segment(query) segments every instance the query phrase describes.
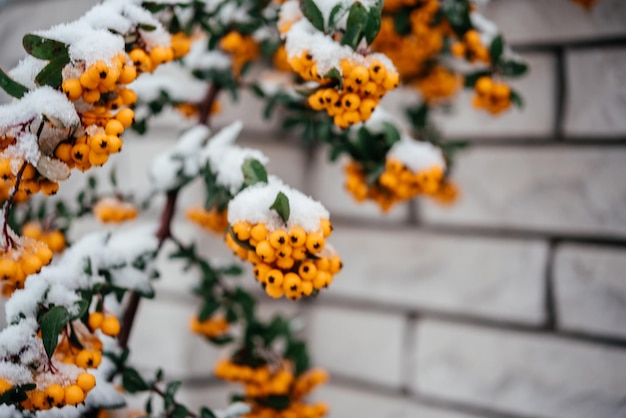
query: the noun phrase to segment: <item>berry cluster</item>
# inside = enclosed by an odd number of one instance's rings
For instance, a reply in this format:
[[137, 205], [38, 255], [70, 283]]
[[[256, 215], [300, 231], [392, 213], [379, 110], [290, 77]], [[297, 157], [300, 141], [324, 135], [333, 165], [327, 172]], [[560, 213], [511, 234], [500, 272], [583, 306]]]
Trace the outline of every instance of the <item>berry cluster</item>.
[[137, 217], [138, 211], [134, 205], [116, 198], [102, 198], [93, 206], [93, 213], [102, 223], [109, 223], [111, 222], [118, 223], [133, 219]]
[[442, 66], [435, 66], [423, 77], [413, 83], [420, 93], [424, 102], [429, 103], [436, 103], [451, 98], [462, 86], [462, 77], [459, 75]]
[[232, 57], [232, 66], [233, 72], [236, 76], [240, 75], [242, 70], [247, 63], [257, 58], [260, 53], [260, 48], [256, 41], [249, 35], [243, 35], [236, 31], [231, 31], [221, 39], [219, 45], [221, 49]]
[[[309, 96], [308, 103], [315, 110], [326, 110], [327, 114], [332, 117], [335, 124], [341, 128], [346, 128], [354, 124], [368, 120], [378, 104], [387, 91], [394, 89], [398, 86], [399, 78], [398, 73], [388, 69], [384, 63], [375, 59], [365, 59], [361, 64], [347, 59], [343, 59], [340, 63], [343, 82], [342, 88], [338, 90], [334, 88], [321, 88]], [[305, 52], [301, 57], [292, 58], [289, 62], [292, 68], [307, 80], [313, 80], [325, 84], [329, 83], [331, 79], [324, 79], [322, 74], [318, 73], [316, 65], [312, 55]]]
[[509, 108], [511, 104], [511, 88], [506, 84], [502, 82], [497, 82], [487, 76], [483, 76], [476, 81], [475, 88], [476, 94], [473, 99], [472, 103], [475, 108], [484, 109], [494, 115], [498, 114]]
[[[417, 2], [411, 2], [411, 6], [420, 6], [408, 12], [410, 27], [407, 34], [401, 34], [397, 32], [393, 16], [386, 14], [382, 17], [380, 32], [372, 44], [374, 50], [383, 53], [392, 60], [400, 75], [406, 80], [420, 75], [424, 68], [425, 64], [441, 51], [444, 45], [444, 37], [449, 31], [449, 27], [443, 22], [435, 23], [435, 17], [439, 10], [439, 0], [426, 0]], [[395, 12], [399, 8], [406, 6], [405, 2], [389, 2], [385, 1], [383, 11], [387, 13]]]
[[242, 259], [251, 262], [254, 266], [254, 274], [257, 281], [261, 283], [268, 295], [273, 298], [280, 298], [284, 296], [293, 300], [313, 294], [314, 290], [318, 291], [330, 285], [333, 280], [333, 276], [341, 270], [342, 266], [341, 258], [324, 244], [333, 230], [329, 219], [321, 219], [319, 231], [309, 232], [298, 226], [293, 227], [288, 231], [281, 229], [277, 229], [270, 231], [264, 223], [258, 223], [253, 225], [248, 222], [238, 222], [232, 226], [232, 234], [226, 234], [226, 243], [233, 252]]
[[[19, 202], [24, 202], [32, 195], [41, 192], [47, 195], [55, 195], [59, 188], [58, 183], [50, 180], [41, 175], [32, 164], [27, 163], [22, 171], [21, 180], [18, 188], [15, 192], [14, 201]], [[8, 200], [11, 191], [16, 183], [17, 176], [23, 163], [18, 160], [14, 161], [9, 158], [0, 158], [0, 200]], [[13, 142], [3, 141], [0, 146], [4, 146], [3, 150]]]
[[227, 210], [220, 212], [215, 208], [206, 211], [203, 207], [192, 207], [187, 210], [186, 215], [189, 220], [196, 223], [205, 229], [221, 235], [225, 232], [228, 227]]
[[190, 327], [191, 331], [197, 334], [205, 336], [209, 338], [214, 338], [219, 336], [223, 334], [228, 330], [229, 324], [224, 317], [209, 318], [204, 321], [200, 321], [199, 317], [193, 316], [190, 322]]
[[42, 242], [47, 245], [50, 250], [54, 253], [59, 253], [65, 250], [66, 244], [65, 236], [61, 231], [52, 229], [53, 230], [44, 229], [42, 224], [38, 222], [28, 222], [22, 226], [22, 235], [25, 237], [29, 237]]
[[[426, 170], [414, 172], [397, 159], [389, 158], [385, 164], [385, 169], [374, 184], [368, 185], [366, 172], [361, 164], [353, 161], [346, 166], [346, 188], [358, 202], [370, 199], [374, 200], [384, 211], [388, 211], [395, 203], [410, 199], [419, 195], [426, 195], [438, 197], [444, 202], [447, 195], [451, 200], [456, 196], [451, 190], [454, 186], [444, 180], [444, 173], [441, 167], [434, 166]], [[439, 194], [445, 184], [445, 194]]]
[[[267, 364], [254, 368], [246, 365], [241, 365], [228, 360], [224, 360], [217, 363], [215, 369], [216, 376], [227, 381], [240, 383], [244, 385], [247, 401], [252, 407], [252, 411], [243, 417], [250, 418], [320, 418], [326, 415], [328, 410], [327, 406], [322, 403], [311, 405], [303, 403], [302, 399], [314, 389], [328, 380], [328, 374], [322, 369], [312, 369], [299, 376], [295, 376], [289, 363], [283, 363], [277, 367], [272, 367]], [[272, 396], [288, 396], [290, 400], [290, 405], [286, 409], [277, 410], [264, 405], [262, 399]]]
[[44, 243], [28, 237], [25, 237], [19, 240], [11, 240], [12, 246], [8, 246], [0, 255], [0, 277], [2, 289], [1, 292], [3, 296], [10, 296], [15, 290], [23, 288], [27, 277], [34, 274], [38, 273], [42, 267], [48, 265], [51, 261], [53, 257], [53, 251]]
[[491, 59], [488, 47], [483, 44], [480, 34], [477, 30], [471, 29], [464, 34], [462, 40], [452, 44], [451, 49], [452, 54], [458, 57], [466, 59], [470, 62], [479, 62], [490, 63]]
[[[70, 384], [63, 386], [57, 383], [50, 384], [43, 388], [37, 388], [27, 392], [28, 398], [20, 404], [22, 408], [29, 411], [43, 411], [55, 408], [61, 408], [67, 405], [74, 406], [83, 402], [88, 394], [96, 385], [96, 380], [94, 376], [87, 372], [82, 372], [76, 377], [75, 381]], [[8, 380], [0, 379], [0, 394], [4, 393], [14, 386]]]

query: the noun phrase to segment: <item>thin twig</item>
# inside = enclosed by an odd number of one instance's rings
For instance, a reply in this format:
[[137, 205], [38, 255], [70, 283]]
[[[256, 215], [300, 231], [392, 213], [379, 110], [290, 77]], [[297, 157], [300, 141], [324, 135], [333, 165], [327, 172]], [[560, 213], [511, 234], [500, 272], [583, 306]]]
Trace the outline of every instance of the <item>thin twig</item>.
[[[160, 225], [156, 235], [159, 241], [157, 249], [161, 249], [165, 241], [171, 237], [171, 224], [176, 211], [176, 206], [179, 190], [175, 189], [167, 193], [167, 201], [162, 213]], [[126, 348], [129, 340], [131, 331], [138, 308], [140, 300], [140, 296], [136, 292], [132, 291], [129, 300], [128, 305], [123, 317], [122, 325], [122, 329], [118, 340], [121, 347]], [[198, 120], [200, 124], [208, 125], [210, 121], [210, 112], [219, 94], [221, 87], [218, 83], [213, 83], [208, 88], [205, 98], [200, 106], [200, 114]]]
[[[151, 391], [163, 398], [165, 397], [165, 393], [154, 384], [151, 388]], [[198, 418], [198, 415], [192, 412], [187, 410], [188, 417], [194, 418]], [[173, 406], [184, 406], [173, 400], [172, 405], [173, 403]], [[170, 414], [166, 412], [166, 416], [170, 417]]]
[[20, 185], [22, 177], [28, 163], [24, 161], [16, 177], [16, 181], [12, 191], [9, 197], [4, 206], [4, 215], [2, 231], [3, 235], [5, 239], [4, 244], [4, 248], [5, 252], [9, 250], [9, 245], [14, 246], [15, 244], [13, 238], [9, 236], [8, 229], [8, 223], [9, 217], [15, 197]]

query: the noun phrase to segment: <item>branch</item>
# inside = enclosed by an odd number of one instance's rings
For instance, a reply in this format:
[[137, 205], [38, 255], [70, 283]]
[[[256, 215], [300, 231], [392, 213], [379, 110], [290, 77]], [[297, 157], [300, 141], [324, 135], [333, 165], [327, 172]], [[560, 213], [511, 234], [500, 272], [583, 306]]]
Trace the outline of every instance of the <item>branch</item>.
[[[165, 397], [165, 393], [154, 384], [151, 388], [151, 391], [163, 398]], [[198, 415], [188, 410], [187, 411], [188, 417], [194, 418], [198, 418]], [[185, 406], [173, 400], [172, 403], [173, 407], [180, 406], [184, 407]], [[171, 416], [170, 415], [170, 414], [165, 411], [167, 417]], [[186, 406], [185, 409], [187, 409]]]
[[[162, 213], [160, 225], [156, 235], [158, 242], [158, 249], [160, 250], [165, 241], [171, 237], [171, 224], [176, 211], [176, 205], [179, 189], [172, 190], [167, 193], [167, 201]], [[122, 330], [118, 340], [121, 347], [126, 349], [130, 334], [139, 305], [140, 297], [134, 290], [130, 295], [128, 306], [124, 314], [122, 324]], [[206, 95], [200, 106], [199, 123], [207, 125], [210, 123], [210, 111], [221, 89], [220, 85], [216, 83], [212, 83], [207, 90]]]
[[3, 236], [5, 240], [4, 245], [4, 249], [6, 253], [9, 249], [9, 245], [15, 245], [14, 241], [9, 235], [8, 231], [8, 227], [9, 217], [16, 194], [19, 188], [22, 178], [24, 172], [28, 164], [25, 160], [17, 174], [15, 184], [11, 193], [9, 197], [4, 206], [4, 217], [2, 231]]

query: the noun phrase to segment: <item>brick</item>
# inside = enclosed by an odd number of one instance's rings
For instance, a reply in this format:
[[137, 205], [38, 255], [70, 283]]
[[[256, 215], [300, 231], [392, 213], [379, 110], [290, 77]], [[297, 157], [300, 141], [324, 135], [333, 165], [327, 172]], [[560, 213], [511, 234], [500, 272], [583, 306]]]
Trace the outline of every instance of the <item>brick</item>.
[[475, 147], [459, 156], [453, 177], [460, 185], [461, 195], [458, 203], [448, 208], [444, 208], [424, 199], [423, 218], [427, 224], [463, 225], [477, 227], [526, 229], [548, 233], [594, 235], [599, 234], [616, 237], [626, 236], [626, 209], [623, 204], [626, 197], [626, 185], [613, 180], [626, 176], [626, 148], [620, 147], [605, 150], [595, 147], [574, 148], [554, 147], [526, 148], [509, 147], [505, 148], [487, 148]]
[[10, 2], [11, 4], [3, 7], [0, 1], [0, 49], [2, 53], [0, 60], [0, 68], [9, 69], [16, 65], [26, 54], [22, 46], [22, 36], [37, 30], [47, 29], [56, 24], [73, 20], [79, 17], [96, 4], [96, 1], [66, 0], [50, 0], [43, 2]]
[[[473, 92], [469, 90], [460, 93], [455, 99], [451, 110], [443, 109], [437, 111], [432, 115], [437, 127], [441, 129], [444, 135], [450, 138], [505, 141], [511, 137], [522, 137], [530, 139], [542, 139], [552, 134], [554, 128], [555, 88], [555, 60], [551, 54], [541, 53], [533, 54], [523, 54], [531, 69], [527, 76], [511, 82], [511, 86], [523, 96], [525, 104], [523, 109], [513, 107], [508, 111], [495, 117], [484, 111], [473, 108], [471, 104]], [[397, 115], [404, 115], [405, 106], [415, 104], [417, 100], [417, 95], [414, 90], [407, 89], [390, 92], [384, 103], [385, 108]]]
[[339, 296], [414, 310], [426, 310], [531, 324], [540, 324], [544, 319], [544, 273], [547, 256], [547, 247], [544, 242], [532, 240], [500, 239], [439, 235], [415, 231], [388, 231], [345, 228], [338, 224], [331, 239], [333, 245], [342, 256], [345, 268], [332, 284], [331, 291], [333, 297]]
[[375, 313], [336, 308], [320, 307], [312, 310], [307, 321], [311, 353], [315, 364], [328, 368], [331, 373], [335, 372], [341, 375], [388, 386], [400, 387], [401, 382], [402, 368], [400, 359], [402, 352], [403, 333], [405, 324], [404, 318], [397, 315]]
[[526, 416], [537, 416], [555, 418], [615, 417], [624, 415], [623, 388], [626, 383], [626, 354], [622, 350], [589, 343], [577, 342], [547, 335], [516, 332], [453, 324], [435, 321], [426, 321], [418, 325], [416, 336], [417, 373], [413, 381], [413, 389], [423, 396]]
[[344, 169], [347, 159], [343, 158], [333, 163], [328, 161], [328, 150], [324, 147], [317, 152], [311, 172], [311, 186], [309, 192], [314, 198], [320, 201], [329, 210], [331, 217], [338, 216], [370, 221], [393, 223], [407, 221], [409, 214], [407, 203], [397, 205], [387, 214], [383, 213], [374, 202], [368, 201], [361, 203], [356, 202], [344, 187], [345, 178]]
[[217, 360], [222, 357], [221, 351], [190, 332], [188, 326], [189, 321], [195, 311], [195, 307], [183, 302], [177, 302], [163, 298], [152, 300], [143, 300], [140, 305], [139, 310], [129, 344], [132, 348], [130, 360], [132, 364], [145, 370], [154, 371], [159, 368], [163, 369], [168, 379], [176, 379], [184, 377], [203, 377], [212, 375], [213, 366]]
[[576, 245], [565, 245], [558, 248], [556, 254], [554, 271], [557, 318], [559, 327], [566, 330], [604, 336], [626, 338], [626, 330], [624, 326], [626, 319], [626, 291], [623, 286], [624, 274], [626, 270], [626, 253], [625, 249], [598, 246]]
[[[573, 138], [582, 137], [624, 138], [626, 134], [626, 121], [623, 116], [626, 111], [626, 87], [622, 81], [622, 77], [626, 70], [626, 48], [604, 48], [569, 51], [566, 55], [568, 95], [566, 105], [564, 128], [566, 135]], [[623, 8], [626, 12], [626, 3], [622, 2]]]
[[494, 0], [481, 10], [487, 17], [495, 22], [504, 34], [508, 42], [540, 44], [582, 40], [592, 40], [626, 35], [626, 28], [622, 23], [626, 17], [626, 4], [621, 0], [603, 0], [597, 3], [590, 12], [569, 1], [555, 0], [543, 0], [540, 4], [532, 0]]
[[358, 417], [363, 418], [478, 418], [478, 416], [457, 412], [453, 412], [442, 409], [425, 406], [403, 397], [388, 395], [383, 395], [376, 392], [361, 390], [332, 384], [328, 386], [323, 386], [314, 392], [314, 398], [318, 401], [327, 403], [331, 409], [328, 418]]

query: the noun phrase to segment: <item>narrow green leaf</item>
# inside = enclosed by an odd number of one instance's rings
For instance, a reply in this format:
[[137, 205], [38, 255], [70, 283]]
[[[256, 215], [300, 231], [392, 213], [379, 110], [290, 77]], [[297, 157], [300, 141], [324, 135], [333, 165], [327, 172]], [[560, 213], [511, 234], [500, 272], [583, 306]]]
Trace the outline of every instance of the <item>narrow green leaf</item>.
[[274, 202], [269, 208], [276, 211], [284, 222], [288, 221], [290, 214], [290, 209], [289, 200], [285, 194], [281, 192], [279, 192]]
[[142, 30], [146, 32], [151, 32], [157, 29], [155, 25], [147, 24], [139, 24], [137, 27]]
[[348, 17], [346, 31], [341, 40], [341, 44], [350, 46], [355, 51], [364, 34], [364, 30], [368, 20], [368, 13], [366, 8], [358, 1], [351, 6]]
[[401, 136], [399, 131], [392, 123], [388, 122], [383, 122], [383, 125], [385, 140], [388, 145], [391, 146], [397, 142], [401, 139]]
[[48, 311], [42, 318], [40, 323], [44, 348], [48, 357], [51, 358], [55, 350], [58, 343], [59, 335], [64, 327], [69, 323], [70, 316], [67, 310], [63, 307], [55, 306]]
[[244, 176], [244, 186], [250, 186], [260, 182], [264, 183], [268, 183], [268, 175], [266, 170], [264, 166], [256, 159], [248, 158], [244, 162], [241, 168]]
[[332, 9], [330, 14], [329, 17], [328, 25], [327, 25], [329, 32], [332, 31], [337, 23], [345, 13], [345, 9], [342, 3], [338, 4], [336, 4]]
[[490, 76], [491, 72], [487, 70], [480, 70], [482, 71], [478, 71], [471, 73], [469, 73], [464, 76], [464, 87], [469, 88], [473, 88], [476, 83], [478, 79], [484, 76]]
[[150, 388], [138, 371], [132, 368], [125, 368], [122, 374], [122, 385], [125, 390], [129, 393], [135, 393], [145, 391]]
[[381, 10], [377, 7], [372, 7], [369, 9], [367, 22], [364, 29], [365, 38], [368, 44], [372, 43], [376, 37], [380, 30], [381, 24]]
[[7, 74], [0, 68], [0, 86], [6, 93], [15, 98], [21, 98], [29, 91], [26, 87], [19, 83], [15, 81]]
[[519, 61], [510, 60], [502, 62], [499, 66], [499, 70], [500, 74], [504, 77], [516, 78], [524, 75], [527, 73], [529, 68], [527, 64]]
[[321, 12], [317, 6], [314, 0], [302, 0], [300, 3], [301, 10], [304, 15], [311, 23], [315, 28], [324, 33], [324, 20], [323, 16]]
[[513, 90], [511, 90], [511, 100], [518, 108], [523, 109], [524, 105], [524, 101], [522, 97], [517, 91]]
[[209, 409], [205, 407], [201, 407], [203, 408], [200, 411], [200, 418], [217, 418], [217, 416]]
[[178, 404], [177, 404], [174, 409], [169, 415], [169, 417], [174, 418], [187, 418], [189, 413], [189, 412], [185, 406]]
[[329, 78], [336, 81], [338, 84], [338, 86], [341, 90], [343, 87], [343, 79], [340, 71], [336, 68], [333, 68], [324, 74], [324, 78]]
[[164, 406], [166, 410], [174, 403], [174, 398], [176, 393], [180, 387], [182, 383], [179, 381], [173, 381], [175, 382], [171, 382], [167, 385], [163, 398], [164, 402]]
[[23, 46], [28, 53], [36, 58], [44, 60], [52, 60], [61, 56], [67, 57], [69, 62], [68, 46], [61, 42], [32, 34], [28, 34], [23, 37]]
[[199, 321], [203, 322], [207, 320], [220, 308], [220, 304], [214, 299], [205, 299], [200, 309], [198, 316]]
[[490, 54], [491, 60], [493, 65], [497, 65], [501, 59], [504, 49], [504, 41], [502, 36], [498, 34], [492, 41], [490, 47]]
[[62, 71], [66, 64], [70, 62], [69, 56], [65, 55], [66, 56], [61, 55], [51, 60], [48, 65], [42, 69], [35, 79], [36, 83], [41, 86], [47, 85], [56, 89], [60, 87], [62, 83]]
[[242, 241], [238, 239], [234, 233], [232, 227], [229, 227], [228, 232], [233, 240], [240, 246], [245, 249], [250, 251], [254, 251], [255, 249], [254, 247], [250, 245], [247, 241]]
[[400, 35], [408, 35], [411, 31], [410, 13], [397, 13], [393, 15], [394, 28], [396, 32]]

